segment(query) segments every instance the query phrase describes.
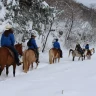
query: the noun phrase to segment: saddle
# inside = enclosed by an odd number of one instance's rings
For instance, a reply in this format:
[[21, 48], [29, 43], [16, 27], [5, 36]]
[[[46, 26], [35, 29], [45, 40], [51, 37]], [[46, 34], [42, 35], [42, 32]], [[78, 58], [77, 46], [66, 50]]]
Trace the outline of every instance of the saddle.
[[37, 58], [37, 54], [35, 49], [28, 48], [30, 49], [27, 50], [31, 50], [34, 51], [35, 55], [36, 59]]
[[9, 51], [11, 56], [14, 57], [14, 53], [9, 47], [5, 47], [7, 50], [8, 48], [8, 52]]
[[81, 54], [82, 58], [84, 53], [82, 49], [77, 49], [79, 50], [75, 50], [79, 53], [77, 54]]
[[54, 49], [57, 50], [57, 53], [61, 52], [60, 53], [60, 58], [62, 58], [62, 50], [60, 49], [52, 48], [54, 51]]

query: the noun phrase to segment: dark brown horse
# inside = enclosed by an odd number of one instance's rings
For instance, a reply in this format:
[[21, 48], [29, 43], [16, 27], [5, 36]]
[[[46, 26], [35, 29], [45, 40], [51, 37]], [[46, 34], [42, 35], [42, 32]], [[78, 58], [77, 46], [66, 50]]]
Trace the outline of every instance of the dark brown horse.
[[87, 59], [91, 59], [92, 54], [91, 51], [92, 50], [87, 50], [87, 51], [86, 55]]
[[[9, 66], [11, 66], [12, 64], [13, 68], [13, 75], [15, 78], [15, 74], [16, 64], [13, 52], [8, 48], [6, 47], [0, 47], [0, 76], [5, 66], [6, 68], [6, 75], [8, 76], [9, 71], [8, 70]], [[19, 54], [22, 55], [22, 44], [16, 44], [15, 47]]]
[[60, 50], [56, 49], [57, 48], [53, 48], [49, 50], [49, 63], [52, 64], [52, 63], [56, 63], [57, 58], [59, 63], [60, 59]]
[[87, 59], [91, 59], [91, 56], [95, 53], [95, 49], [93, 47], [92, 49], [86, 50], [85, 51], [85, 57], [87, 57]]

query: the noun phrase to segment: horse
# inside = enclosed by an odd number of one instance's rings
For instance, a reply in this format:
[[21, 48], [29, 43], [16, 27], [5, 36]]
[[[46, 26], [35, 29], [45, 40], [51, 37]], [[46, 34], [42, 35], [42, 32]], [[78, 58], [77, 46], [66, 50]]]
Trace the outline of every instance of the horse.
[[30, 65], [32, 65], [32, 70], [33, 68], [33, 63], [35, 62], [36, 63], [36, 67], [35, 70], [38, 66], [38, 62], [36, 62], [37, 58], [36, 59], [36, 55], [34, 51], [30, 49], [28, 49], [24, 51], [23, 54], [23, 69], [26, 74], [29, 69]]
[[87, 59], [91, 59], [92, 54], [91, 51], [92, 50], [87, 50], [87, 51], [86, 55]]
[[[6, 47], [0, 47], [0, 76], [1, 74], [4, 69], [5, 66], [6, 68], [6, 75], [8, 76], [9, 71], [8, 70], [9, 66], [11, 66], [12, 64], [13, 68], [13, 76], [15, 77], [16, 61], [15, 63], [15, 60], [14, 55], [10, 48]], [[15, 47], [19, 54], [22, 55], [22, 44], [16, 44]]]
[[84, 56], [88, 58], [86, 59], [91, 59], [91, 56], [95, 53], [95, 49], [93, 48], [89, 50], [87, 50], [85, 49], [84, 55], [86, 55]]
[[49, 51], [49, 63], [51, 63], [49, 64], [56, 63], [57, 60], [57, 58], [59, 63], [60, 59], [60, 51], [59, 50], [55, 48], [51, 48]]
[[93, 54], [95, 53], [95, 49], [93, 47], [91, 50], [90, 48], [91, 54]]
[[[69, 56], [70, 56], [70, 52], [72, 52], [72, 56], [73, 56], [73, 58], [72, 61], [74, 61], [75, 57], [79, 57], [79, 59], [78, 60], [80, 60], [80, 58], [82, 58], [82, 62], [84, 60], [85, 57], [84, 57], [84, 55], [82, 56], [82, 54], [79, 53], [77, 50], [73, 50], [73, 49], [71, 49], [69, 50]], [[82, 50], [83, 51], [83, 50]], [[84, 58], [83, 57], [84, 57]]]

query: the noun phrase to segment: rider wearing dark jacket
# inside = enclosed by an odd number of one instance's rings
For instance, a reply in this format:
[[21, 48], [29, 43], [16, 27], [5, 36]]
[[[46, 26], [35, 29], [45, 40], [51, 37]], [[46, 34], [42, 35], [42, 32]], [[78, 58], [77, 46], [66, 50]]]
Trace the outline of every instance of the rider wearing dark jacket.
[[75, 48], [75, 50], [76, 50], [83, 55], [83, 51], [80, 45], [81, 44], [77, 44]]
[[36, 39], [35, 41], [36, 35], [34, 34], [32, 34], [30, 39], [29, 42], [30, 40], [30, 45], [26, 45], [28, 46], [28, 49], [32, 49], [36, 54], [36, 58], [38, 59], [35, 61], [39, 63], [39, 54], [38, 47], [36, 43]]
[[56, 39], [56, 40], [53, 44], [53, 48], [59, 49], [60, 51], [60, 56], [62, 59], [63, 55], [62, 57], [62, 51], [60, 47], [60, 42], [59, 44], [58, 39]]
[[15, 40], [13, 32], [11, 25], [7, 25], [5, 30], [3, 34], [2, 33], [1, 42], [1, 46], [3, 47], [7, 47], [11, 49], [14, 54], [16, 62], [16, 63], [18, 66], [22, 64], [19, 63], [18, 53], [15, 48], [14, 46]]

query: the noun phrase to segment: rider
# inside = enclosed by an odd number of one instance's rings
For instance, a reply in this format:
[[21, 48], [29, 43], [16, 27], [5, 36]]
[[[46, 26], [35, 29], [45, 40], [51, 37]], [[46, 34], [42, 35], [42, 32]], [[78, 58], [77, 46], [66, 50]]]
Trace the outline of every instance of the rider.
[[5, 29], [4, 33], [2, 34], [1, 41], [1, 47], [7, 47], [11, 49], [14, 54], [16, 62], [16, 63], [18, 66], [22, 64], [20, 63], [19, 62], [18, 53], [14, 46], [15, 42], [14, 34], [13, 33], [12, 26], [8, 24]]
[[80, 53], [81, 53], [82, 57], [83, 55], [83, 51], [79, 43], [77, 43], [75, 49], [76, 50]]
[[86, 44], [85, 49], [88, 50], [89, 50], [89, 44]]
[[36, 58], [38, 59], [35, 61], [39, 63], [39, 55], [38, 46], [37, 46], [35, 38], [36, 38], [36, 34], [34, 32], [33, 34], [32, 32], [31, 37], [28, 42], [30, 43], [28, 44], [27, 42], [28, 49], [32, 49], [36, 54]]
[[60, 47], [60, 45], [57, 38], [56, 40], [55, 38], [55, 42], [53, 42], [53, 48], [55, 48], [60, 50], [60, 56], [62, 59], [63, 55], [62, 57], [62, 51]]

